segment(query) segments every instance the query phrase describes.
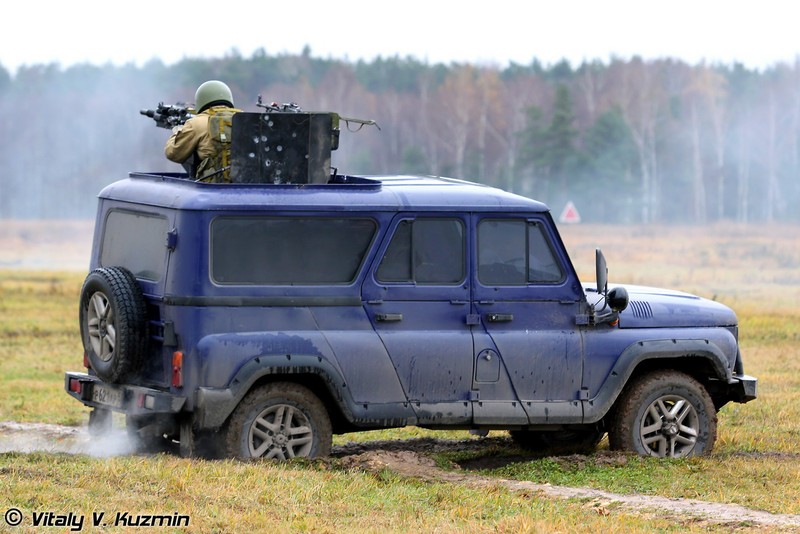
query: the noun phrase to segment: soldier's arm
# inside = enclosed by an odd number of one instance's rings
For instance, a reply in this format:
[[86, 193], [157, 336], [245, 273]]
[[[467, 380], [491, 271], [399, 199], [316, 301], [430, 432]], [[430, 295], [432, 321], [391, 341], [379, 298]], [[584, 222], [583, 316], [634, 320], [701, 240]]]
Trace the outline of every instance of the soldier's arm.
[[173, 133], [167, 141], [165, 148], [165, 155], [171, 161], [179, 163], [183, 163], [195, 152], [199, 138], [196, 131], [194, 121], [189, 119], [183, 126], [177, 126], [173, 129]]

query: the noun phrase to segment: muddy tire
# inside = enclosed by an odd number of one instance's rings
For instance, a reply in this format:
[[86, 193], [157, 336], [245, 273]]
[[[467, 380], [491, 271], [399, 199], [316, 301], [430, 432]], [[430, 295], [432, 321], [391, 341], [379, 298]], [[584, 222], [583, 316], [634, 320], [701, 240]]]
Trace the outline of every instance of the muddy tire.
[[603, 431], [593, 428], [586, 429], [575, 429], [551, 431], [532, 431], [522, 430], [509, 432], [514, 442], [521, 447], [532, 451], [562, 454], [577, 453], [592, 453], [604, 435]]
[[94, 269], [85, 279], [81, 293], [79, 316], [83, 344], [91, 367], [99, 378], [109, 383], [119, 383], [137, 372], [143, 360], [147, 345], [146, 305], [141, 289], [131, 272], [120, 267]]
[[705, 389], [699, 382], [687, 375], [676, 371], [658, 371], [643, 376], [633, 382], [620, 398], [609, 431], [609, 442], [612, 449], [659, 457], [686, 457], [700, 455], [711, 451], [716, 440], [717, 428], [717, 416], [713, 401]]
[[322, 402], [308, 388], [292, 383], [281, 382], [264, 385], [248, 393], [235, 410], [224, 428], [223, 447], [226, 456], [244, 458], [271, 458], [283, 460], [296, 457], [320, 457], [329, 455], [332, 442], [332, 430], [329, 416]]

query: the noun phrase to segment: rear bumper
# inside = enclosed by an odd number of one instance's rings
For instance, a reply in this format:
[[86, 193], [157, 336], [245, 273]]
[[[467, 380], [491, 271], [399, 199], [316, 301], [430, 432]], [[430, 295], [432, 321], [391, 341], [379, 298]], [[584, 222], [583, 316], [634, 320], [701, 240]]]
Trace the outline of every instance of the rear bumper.
[[65, 372], [65, 389], [68, 394], [85, 405], [90, 407], [107, 409], [131, 415], [164, 414], [177, 414], [181, 411], [186, 403], [186, 397], [174, 395], [163, 391], [145, 387], [129, 385], [110, 384], [102, 381], [95, 376], [80, 372]]

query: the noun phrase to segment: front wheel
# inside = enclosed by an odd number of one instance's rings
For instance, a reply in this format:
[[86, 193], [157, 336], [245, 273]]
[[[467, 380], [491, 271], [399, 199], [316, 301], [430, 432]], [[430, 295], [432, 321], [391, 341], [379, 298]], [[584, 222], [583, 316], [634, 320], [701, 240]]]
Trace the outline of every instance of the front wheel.
[[699, 455], [709, 452], [715, 443], [717, 430], [717, 417], [713, 402], [706, 390], [699, 382], [686, 374], [674, 371], [658, 371], [643, 376], [633, 382], [620, 399], [609, 432], [609, 442], [612, 449], [635, 452], [639, 454], [660, 457], [685, 457]]
[[318, 457], [330, 455], [332, 440], [332, 430], [329, 416], [322, 402], [308, 389], [297, 384], [281, 382], [269, 384], [253, 390], [238, 405], [226, 426], [224, 434], [224, 448], [228, 456], [244, 458], [271, 458], [283, 460], [298, 457]]

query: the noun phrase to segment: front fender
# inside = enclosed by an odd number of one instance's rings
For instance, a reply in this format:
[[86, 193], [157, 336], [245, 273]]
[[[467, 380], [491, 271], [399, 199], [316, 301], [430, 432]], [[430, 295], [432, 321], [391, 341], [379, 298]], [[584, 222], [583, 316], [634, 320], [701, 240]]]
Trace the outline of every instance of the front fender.
[[595, 423], [607, 415], [637, 368], [642, 362], [656, 360], [680, 360], [686, 358], [700, 358], [709, 363], [715, 375], [711, 377], [728, 383], [732, 377], [732, 372], [728, 365], [728, 359], [716, 344], [706, 339], [672, 340], [663, 340], [641, 341], [632, 344], [625, 349], [617, 360], [605, 381], [595, 396], [584, 402], [584, 423]]

